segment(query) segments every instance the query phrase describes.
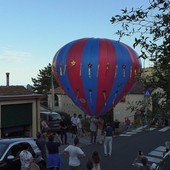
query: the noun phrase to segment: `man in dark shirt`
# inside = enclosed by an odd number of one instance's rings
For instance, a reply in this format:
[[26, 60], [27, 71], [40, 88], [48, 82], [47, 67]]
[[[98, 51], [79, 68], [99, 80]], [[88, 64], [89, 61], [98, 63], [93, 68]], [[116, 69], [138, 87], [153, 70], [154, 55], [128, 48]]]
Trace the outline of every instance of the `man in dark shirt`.
[[39, 148], [41, 151], [43, 157], [46, 161], [46, 145], [45, 136], [43, 136], [43, 133], [42, 135], [39, 131], [37, 134], [37, 136], [36, 143]]
[[[62, 145], [63, 144], [67, 144], [67, 124], [64, 116], [62, 116], [62, 121], [60, 123], [60, 128], [61, 132], [60, 130], [61, 136]], [[63, 138], [64, 138], [64, 139], [63, 140]]]

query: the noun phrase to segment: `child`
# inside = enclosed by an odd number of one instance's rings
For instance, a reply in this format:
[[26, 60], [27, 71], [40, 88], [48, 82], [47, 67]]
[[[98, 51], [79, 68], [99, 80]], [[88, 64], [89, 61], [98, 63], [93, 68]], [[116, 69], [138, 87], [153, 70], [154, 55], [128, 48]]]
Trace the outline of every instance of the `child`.
[[98, 152], [96, 151], [95, 150], [92, 154], [93, 168], [92, 170], [100, 170], [101, 169], [100, 166], [100, 157]]

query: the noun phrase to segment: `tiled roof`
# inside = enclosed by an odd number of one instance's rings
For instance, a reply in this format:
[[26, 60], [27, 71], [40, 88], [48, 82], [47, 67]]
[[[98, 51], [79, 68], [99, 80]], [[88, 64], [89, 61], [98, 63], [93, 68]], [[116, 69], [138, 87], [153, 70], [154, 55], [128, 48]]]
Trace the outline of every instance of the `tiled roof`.
[[[60, 87], [58, 87], [54, 89], [54, 93], [57, 94], [59, 94], [66, 95], [65, 91]], [[50, 91], [47, 93], [51, 94], [52, 92], [51, 88]]]
[[54, 92], [60, 94], [66, 94], [64, 90], [60, 87], [56, 87], [58, 88], [55, 88]]
[[15, 95], [25, 95], [32, 94], [32, 92], [24, 87], [25, 86], [0, 86], [0, 96]]

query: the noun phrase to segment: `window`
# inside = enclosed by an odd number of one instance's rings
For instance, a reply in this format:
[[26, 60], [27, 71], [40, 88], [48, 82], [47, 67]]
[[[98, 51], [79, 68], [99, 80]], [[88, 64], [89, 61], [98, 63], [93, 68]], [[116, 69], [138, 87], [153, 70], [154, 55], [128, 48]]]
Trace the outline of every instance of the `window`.
[[0, 159], [8, 147], [8, 145], [4, 143], [1, 143], [0, 146]]
[[56, 93], [54, 96], [55, 104], [55, 106], [59, 106], [58, 99], [58, 97]]

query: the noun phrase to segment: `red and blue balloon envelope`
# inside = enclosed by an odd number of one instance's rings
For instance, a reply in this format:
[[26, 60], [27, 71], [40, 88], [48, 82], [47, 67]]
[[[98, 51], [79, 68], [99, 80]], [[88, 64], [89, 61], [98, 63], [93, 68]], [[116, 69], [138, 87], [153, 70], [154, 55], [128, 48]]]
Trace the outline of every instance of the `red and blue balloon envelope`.
[[141, 65], [139, 58], [137, 54], [132, 48], [125, 44], [117, 41], [107, 39], [93, 38], [85, 38], [83, 39], [79, 39], [71, 42], [62, 47], [56, 54], [53, 60], [52, 67], [53, 73], [56, 79], [59, 84], [74, 102], [84, 113], [92, 116], [96, 116], [103, 115], [117, 104], [129, 91], [132, 87], [136, 80], [137, 75], [140, 71]]

